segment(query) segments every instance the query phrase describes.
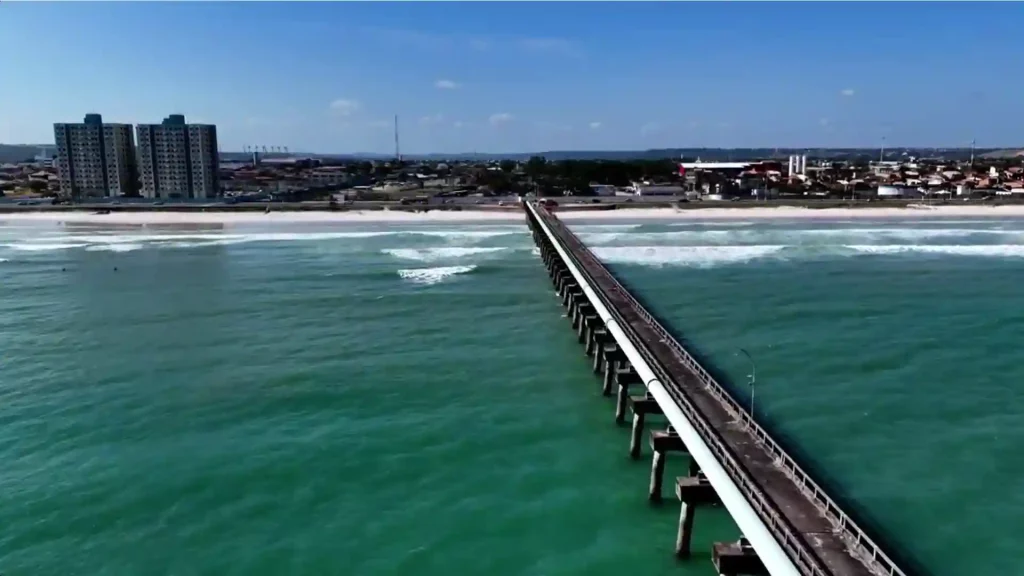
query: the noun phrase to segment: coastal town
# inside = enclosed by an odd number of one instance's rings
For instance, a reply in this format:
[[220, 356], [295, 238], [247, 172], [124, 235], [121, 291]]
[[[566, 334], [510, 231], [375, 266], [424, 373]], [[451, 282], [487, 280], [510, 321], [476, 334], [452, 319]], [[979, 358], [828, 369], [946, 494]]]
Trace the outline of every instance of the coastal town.
[[719, 161], [686, 156], [634, 159], [548, 159], [541, 155], [500, 159], [406, 159], [396, 150], [394, 157], [369, 159], [289, 153], [282, 147], [248, 147], [241, 153], [221, 153], [215, 125], [186, 123], [183, 115], [170, 115], [158, 124], [106, 124], [98, 114], [88, 114], [82, 123], [54, 124], [55, 146], [42, 146], [37, 154], [0, 164], [0, 205], [28, 206], [108, 203], [164, 206], [169, 204], [314, 203], [341, 206], [354, 203], [450, 205], [498, 203], [515, 196], [566, 197], [585, 202], [665, 202], [867, 200], [916, 199], [1002, 201], [1024, 200], [1024, 151], [995, 154], [948, 155], [901, 149], [864, 150], [843, 155], [793, 151]]

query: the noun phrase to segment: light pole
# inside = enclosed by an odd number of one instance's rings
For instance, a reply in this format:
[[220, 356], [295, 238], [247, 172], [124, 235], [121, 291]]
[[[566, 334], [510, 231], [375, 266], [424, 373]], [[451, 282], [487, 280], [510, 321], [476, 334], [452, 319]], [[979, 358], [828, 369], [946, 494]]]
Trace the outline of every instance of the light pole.
[[756, 366], [751, 354], [741, 347], [738, 352], [744, 354], [750, 363], [750, 372], [748, 375], [748, 384], [750, 388], [750, 412], [749, 416], [751, 424], [754, 419], [754, 406], [755, 394], [756, 372]]

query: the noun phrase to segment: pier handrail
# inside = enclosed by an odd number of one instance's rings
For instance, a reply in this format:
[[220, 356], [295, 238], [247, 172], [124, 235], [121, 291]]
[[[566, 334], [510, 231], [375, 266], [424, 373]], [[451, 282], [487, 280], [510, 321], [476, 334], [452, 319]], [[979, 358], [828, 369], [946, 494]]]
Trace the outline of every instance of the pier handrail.
[[[888, 576], [908, 576], [837, 504], [756, 421], [748, 411], [720, 384], [701, 365], [621, 284], [615, 276], [609, 272], [615, 290], [655, 331], [712, 395], [736, 418], [745, 425], [756, 441], [760, 442], [775, 460], [777, 465], [819, 509], [838, 531], [842, 533], [847, 543]], [[747, 471], [736, 461], [734, 456], [717, 434], [702, 418], [692, 418], [691, 422], [711, 438], [724, 464], [738, 474], [738, 485], [752, 497], [755, 508], [764, 513], [771, 528], [782, 531], [784, 537], [780, 543], [794, 556], [794, 560], [815, 575], [825, 575], [816, 557], [800, 543], [792, 528], [766, 496], [752, 481]], [[543, 207], [539, 207], [538, 214], [543, 213], [576, 245], [570, 253], [584, 256], [607, 272], [607, 268], [577, 236], [559, 219]], [[692, 414], [696, 410], [682, 394], [674, 394], [685, 406]], [[658, 361], [651, 365], [660, 369]], [[590, 274], [581, 266], [583, 273]]]

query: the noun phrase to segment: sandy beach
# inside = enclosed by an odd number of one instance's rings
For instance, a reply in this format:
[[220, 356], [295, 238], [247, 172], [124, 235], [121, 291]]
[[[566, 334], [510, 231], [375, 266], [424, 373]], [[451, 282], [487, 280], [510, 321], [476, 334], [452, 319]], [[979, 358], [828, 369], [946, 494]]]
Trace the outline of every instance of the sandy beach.
[[[283, 224], [320, 223], [515, 222], [523, 219], [518, 211], [499, 212], [479, 210], [414, 212], [378, 210], [339, 212], [278, 212], [265, 213], [242, 212], [118, 212], [107, 214], [84, 212], [37, 212], [0, 214], [0, 222], [58, 222], [128, 224]], [[753, 208], [713, 208], [680, 210], [669, 208], [643, 208], [602, 211], [560, 211], [558, 216], [566, 221], [685, 220], [689, 221], [714, 220], [752, 221], [778, 219], [814, 219], [831, 220], [905, 218], [1024, 218], [1024, 205], [1002, 206], [947, 206], [923, 208], [857, 208], [811, 209], [795, 207]]]

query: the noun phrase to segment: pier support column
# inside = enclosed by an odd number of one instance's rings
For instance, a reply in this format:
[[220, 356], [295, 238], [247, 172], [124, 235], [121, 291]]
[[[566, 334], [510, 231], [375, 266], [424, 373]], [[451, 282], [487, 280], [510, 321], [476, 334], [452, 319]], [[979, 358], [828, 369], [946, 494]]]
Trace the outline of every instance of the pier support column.
[[653, 456], [649, 492], [649, 500], [652, 502], [660, 503], [662, 499], [662, 489], [665, 465], [665, 452], [654, 449]]
[[699, 467], [691, 455], [689, 469], [689, 476], [676, 478], [676, 495], [681, 504], [675, 551], [676, 557], [684, 559], [690, 557], [694, 520], [697, 507], [719, 504], [720, 499], [705, 476], [699, 471]]
[[649, 501], [659, 504], [662, 500], [662, 489], [666, 456], [668, 452], [687, 452], [686, 447], [681, 438], [675, 433], [668, 431], [651, 431], [650, 444], [652, 451], [652, 467], [649, 494]]
[[598, 332], [599, 340], [599, 347], [595, 355], [593, 369], [596, 374], [601, 374], [605, 372], [607, 365], [618, 352], [618, 346], [606, 327]]
[[592, 355], [593, 359], [593, 363], [592, 367], [595, 374], [600, 373], [602, 368], [606, 349], [609, 345], [610, 336], [603, 324], [596, 318], [594, 324], [590, 332], [590, 339], [588, 347], [588, 355]]
[[692, 535], [695, 512], [695, 506], [684, 501], [681, 506], [675, 549], [675, 554], [677, 558], [685, 559], [691, 557], [691, 547]]
[[628, 366], [616, 372], [615, 378], [618, 388], [615, 415], [615, 422], [620, 425], [624, 422], [629, 396], [629, 387], [632, 385], [643, 384], [638, 374]]
[[593, 356], [596, 357], [601, 348], [601, 338], [600, 334], [601, 326], [601, 321], [596, 318], [587, 323], [587, 357]]
[[587, 342], [590, 337], [589, 331], [592, 331], [592, 324], [598, 319], [593, 313], [592, 306], [586, 305], [581, 311], [578, 332], [578, 341], [582, 344]]
[[582, 296], [582, 292], [580, 290], [578, 286], [571, 286], [565, 293], [562, 300], [563, 306], [569, 307], [573, 298], [576, 297]]
[[615, 419], [616, 424], [622, 424], [624, 421], [627, 402], [629, 393], [628, 384], [620, 384], [619, 385], [616, 404]]
[[631, 433], [630, 440], [629, 454], [632, 459], [638, 459], [641, 451], [641, 441], [644, 428], [645, 414], [640, 411], [634, 411]]
[[646, 393], [641, 396], [630, 396], [629, 401], [630, 407], [633, 413], [633, 420], [630, 441], [630, 448], [629, 452], [632, 459], [638, 459], [641, 454], [642, 444], [642, 439], [646, 417], [646, 415], [662, 415], [663, 411], [656, 401]]
[[610, 358], [605, 362], [604, 373], [602, 384], [602, 395], [607, 397], [611, 395], [615, 377], [615, 373], [618, 368], [619, 363], [617, 359]]
[[555, 285], [557, 290], [561, 294], [566, 284], [569, 280], [570, 276], [568, 272], [562, 269], [558, 274], [555, 280]]

